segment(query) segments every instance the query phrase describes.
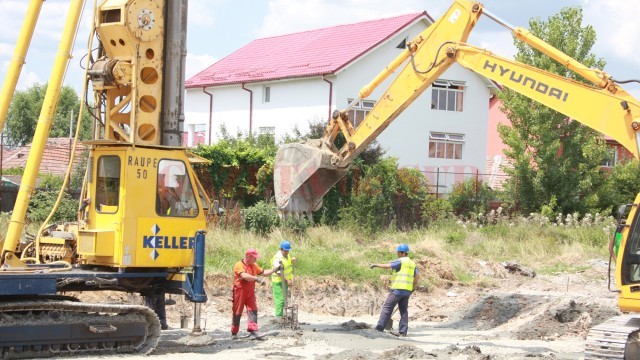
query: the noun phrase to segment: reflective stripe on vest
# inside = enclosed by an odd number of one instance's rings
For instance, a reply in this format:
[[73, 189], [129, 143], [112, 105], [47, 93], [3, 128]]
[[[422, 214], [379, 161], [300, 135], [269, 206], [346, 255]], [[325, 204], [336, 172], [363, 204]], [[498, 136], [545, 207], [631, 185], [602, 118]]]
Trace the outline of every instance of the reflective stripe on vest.
[[[285, 279], [290, 280], [293, 278], [292, 269], [292, 264], [291, 260], [290, 255], [287, 255], [287, 257], [282, 256], [278, 258], [284, 266], [284, 271]], [[282, 280], [280, 274], [274, 272], [271, 276], [272, 282], [277, 283], [281, 283]], [[274, 256], [271, 261], [272, 265], [276, 259], [276, 256]]]
[[392, 283], [391, 287], [392, 289], [413, 291], [414, 276], [416, 264], [408, 257], [404, 257], [399, 259], [401, 262], [401, 267], [399, 271], [394, 272], [392, 279]]

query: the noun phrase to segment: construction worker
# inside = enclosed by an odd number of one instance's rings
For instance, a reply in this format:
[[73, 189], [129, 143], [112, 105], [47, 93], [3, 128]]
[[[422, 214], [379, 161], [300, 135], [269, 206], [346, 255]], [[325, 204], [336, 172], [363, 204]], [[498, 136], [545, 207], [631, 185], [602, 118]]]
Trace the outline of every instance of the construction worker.
[[[289, 241], [284, 240], [280, 243], [280, 247], [272, 259], [271, 263], [274, 269], [278, 269], [278, 271], [271, 275], [273, 297], [274, 299], [275, 316], [281, 320], [283, 317], [283, 309], [285, 301], [285, 297], [288, 292], [289, 287], [292, 285], [293, 277], [293, 263], [295, 263], [296, 259], [295, 257], [290, 257], [291, 245]], [[284, 274], [285, 283], [282, 282], [282, 274]]]
[[255, 294], [255, 282], [264, 283], [265, 281], [263, 277], [271, 275], [276, 269], [263, 270], [256, 262], [260, 255], [255, 249], [248, 249], [245, 254], [244, 258], [235, 264], [233, 270], [234, 274], [232, 318], [232, 322], [231, 331], [233, 339], [237, 339], [237, 334], [239, 331], [240, 322], [245, 306], [247, 313], [247, 330], [255, 339], [260, 339], [263, 337], [258, 332], [258, 326], [257, 322], [258, 316], [258, 309]]
[[145, 295], [144, 298], [146, 306], [154, 311], [158, 317], [160, 321], [161, 325], [161, 330], [168, 330], [169, 328], [166, 317], [166, 303], [164, 290], [160, 292], [154, 292], [153, 294]]
[[409, 247], [407, 244], [401, 244], [396, 248], [398, 259], [390, 263], [378, 264], [369, 264], [371, 269], [376, 268], [393, 269], [391, 291], [382, 307], [381, 313], [378, 322], [376, 326], [376, 330], [383, 331], [386, 325], [390, 320], [396, 305], [398, 305], [401, 318], [399, 324], [399, 331], [398, 336], [406, 336], [408, 329], [408, 305], [409, 299], [419, 279], [419, 273], [414, 262], [408, 257]]

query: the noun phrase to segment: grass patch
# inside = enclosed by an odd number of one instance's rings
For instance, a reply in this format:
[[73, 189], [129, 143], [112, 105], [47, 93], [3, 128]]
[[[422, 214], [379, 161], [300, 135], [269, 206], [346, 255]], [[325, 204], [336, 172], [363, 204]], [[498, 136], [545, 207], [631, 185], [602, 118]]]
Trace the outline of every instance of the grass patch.
[[[586, 269], [587, 260], [595, 258], [606, 260], [608, 255], [606, 247], [613, 228], [603, 224], [591, 226], [560, 226], [515, 220], [491, 225], [473, 225], [453, 220], [441, 220], [426, 229], [419, 229], [403, 232], [389, 230], [373, 234], [326, 226], [309, 227], [302, 235], [290, 229], [276, 229], [267, 234], [259, 235], [244, 230], [236, 231], [214, 228], [207, 233], [206, 272], [231, 275], [233, 264], [243, 258], [247, 248], [255, 248], [262, 255], [257, 263], [267, 270], [281, 240], [286, 239], [292, 242], [292, 255], [298, 258], [295, 275], [311, 278], [328, 276], [353, 283], [380, 283], [379, 277], [390, 272], [378, 269], [369, 269], [368, 263], [385, 263], [396, 259], [396, 246], [401, 243], [409, 244], [411, 258], [422, 264], [438, 263], [442, 269], [453, 269], [456, 279], [462, 283], [476, 282], [470, 270], [461, 265], [461, 257], [496, 262], [513, 260], [542, 274], [573, 273]], [[423, 277], [422, 284], [430, 288], [449, 281], [433, 273], [431, 279], [422, 268]], [[9, 218], [8, 214], [0, 214], [0, 230], [5, 234]], [[38, 224], [29, 224], [28, 230], [34, 234]]]
[[474, 276], [468, 271], [461, 267], [457, 266], [455, 267], [454, 268], [454, 273], [458, 281], [459, 281], [466, 284], [470, 283], [474, 280]]
[[569, 264], [565, 263], [557, 263], [549, 265], [543, 267], [538, 270], [539, 273], [545, 275], [551, 275], [561, 273], [577, 273], [589, 269], [589, 266]]

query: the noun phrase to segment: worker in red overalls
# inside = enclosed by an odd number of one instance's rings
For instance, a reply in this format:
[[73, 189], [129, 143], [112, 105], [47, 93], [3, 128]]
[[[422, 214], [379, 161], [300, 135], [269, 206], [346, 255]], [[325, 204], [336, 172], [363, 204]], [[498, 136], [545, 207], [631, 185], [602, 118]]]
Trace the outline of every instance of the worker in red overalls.
[[245, 306], [247, 313], [247, 330], [255, 339], [261, 339], [262, 337], [258, 332], [257, 316], [258, 310], [255, 294], [255, 282], [265, 283], [264, 277], [269, 276], [275, 271], [273, 269], [263, 270], [256, 262], [259, 257], [258, 252], [254, 249], [248, 249], [245, 254], [245, 258], [235, 264], [233, 269], [234, 273], [232, 320], [231, 332], [233, 339], [237, 339], [237, 334], [239, 331], [240, 322]]

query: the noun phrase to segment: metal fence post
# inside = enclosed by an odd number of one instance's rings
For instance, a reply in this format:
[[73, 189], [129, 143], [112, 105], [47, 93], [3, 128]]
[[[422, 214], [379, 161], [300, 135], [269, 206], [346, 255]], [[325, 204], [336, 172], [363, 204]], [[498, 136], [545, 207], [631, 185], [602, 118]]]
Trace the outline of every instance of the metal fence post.
[[436, 199], [439, 199], [439, 177], [440, 171], [439, 167], [437, 167], [436, 178]]

